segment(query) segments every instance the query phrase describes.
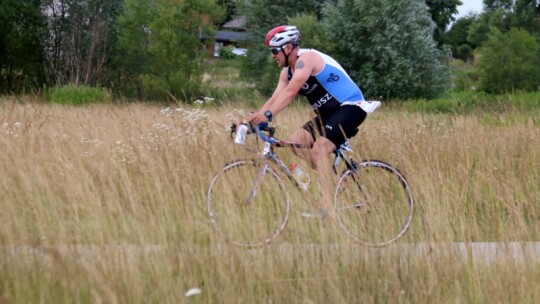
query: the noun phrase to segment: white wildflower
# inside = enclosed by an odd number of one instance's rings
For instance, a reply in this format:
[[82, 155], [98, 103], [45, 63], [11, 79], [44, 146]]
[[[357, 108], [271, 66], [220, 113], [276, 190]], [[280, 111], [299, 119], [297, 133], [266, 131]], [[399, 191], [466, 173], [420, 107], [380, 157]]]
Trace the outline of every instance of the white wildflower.
[[134, 162], [136, 158], [136, 154], [135, 154], [133, 146], [121, 140], [120, 140], [116, 142], [116, 146], [112, 149], [113, 152], [121, 161], [129, 164]]
[[166, 115], [164, 116], [169, 117], [172, 115], [172, 109], [170, 107], [166, 107], [168, 108], [163, 109], [160, 111], [162, 115]]
[[216, 100], [215, 99], [211, 97], [203, 96], [205, 97], [199, 97], [196, 101], [195, 99], [194, 104], [199, 105], [211, 104], [212, 103]]
[[189, 297], [201, 294], [202, 292], [202, 290], [198, 288], [192, 288], [188, 290], [185, 294], [186, 297]]
[[246, 115], [245, 116], [245, 111], [242, 109], [235, 109], [234, 108], [233, 113], [230, 113], [226, 114], [226, 117], [232, 122], [237, 122], [245, 119]]
[[82, 137], [80, 141], [83, 144], [90, 145], [96, 147], [96, 148], [102, 146], [104, 143], [102, 141], [95, 139], [91, 139]]

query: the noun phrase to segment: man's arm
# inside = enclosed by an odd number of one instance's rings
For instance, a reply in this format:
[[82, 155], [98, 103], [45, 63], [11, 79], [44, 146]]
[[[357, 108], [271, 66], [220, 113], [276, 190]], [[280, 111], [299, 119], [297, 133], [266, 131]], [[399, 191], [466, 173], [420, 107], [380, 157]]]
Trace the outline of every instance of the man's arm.
[[277, 98], [283, 89], [287, 86], [288, 82], [287, 76], [288, 70], [287, 68], [284, 68], [280, 73], [278, 84], [272, 95], [268, 101], [262, 107], [259, 112], [263, 113], [270, 108], [270, 107], [274, 102]]
[[257, 124], [266, 121], [266, 118], [263, 113], [268, 110], [275, 116], [290, 104], [294, 99], [304, 84], [318, 65], [322, 59], [317, 57], [318, 55], [308, 52], [296, 61], [295, 71], [291, 80], [287, 82], [287, 71], [285, 68], [280, 75], [280, 81], [273, 95], [260, 111], [251, 115], [249, 121]]
[[313, 58], [310, 56], [308, 56], [312, 54], [307, 54], [297, 60], [295, 67], [295, 71], [292, 78], [288, 83], [278, 94], [273, 102], [268, 109], [272, 112], [273, 115], [276, 115], [289, 105], [294, 99], [302, 87], [304, 83], [308, 80], [314, 68]]

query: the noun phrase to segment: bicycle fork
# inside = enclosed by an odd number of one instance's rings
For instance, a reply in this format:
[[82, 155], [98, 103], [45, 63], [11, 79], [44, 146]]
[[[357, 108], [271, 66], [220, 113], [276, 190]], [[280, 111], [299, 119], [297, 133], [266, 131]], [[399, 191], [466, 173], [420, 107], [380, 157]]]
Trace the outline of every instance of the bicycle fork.
[[262, 167], [260, 171], [258, 172], [257, 176], [253, 182], [253, 184], [244, 204], [248, 207], [252, 202], [252, 200], [256, 197], [257, 193], [257, 190], [262, 181], [262, 180], [266, 174], [267, 170], [269, 166], [266, 162]]

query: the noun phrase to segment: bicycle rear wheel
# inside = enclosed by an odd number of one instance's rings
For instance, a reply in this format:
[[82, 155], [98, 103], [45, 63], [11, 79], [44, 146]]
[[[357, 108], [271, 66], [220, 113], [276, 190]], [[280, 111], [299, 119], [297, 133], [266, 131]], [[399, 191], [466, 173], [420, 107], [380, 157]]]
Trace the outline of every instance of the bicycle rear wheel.
[[215, 229], [223, 236], [235, 244], [249, 247], [267, 244], [283, 230], [288, 220], [290, 206], [288, 194], [281, 178], [266, 162], [253, 160], [236, 160], [226, 165], [214, 175], [207, 192], [207, 206], [209, 215]]
[[402, 236], [408, 229], [412, 219], [414, 204], [413, 198], [408, 183], [403, 175], [389, 164], [376, 160], [369, 160], [361, 163], [358, 169], [358, 173], [348, 170], [341, 176], [335, 192], [335, 205], [337, 212], [337, 216], [342, 227], [349, 236], [361, 243], [371, 246], [382, 246], [392, 243]]

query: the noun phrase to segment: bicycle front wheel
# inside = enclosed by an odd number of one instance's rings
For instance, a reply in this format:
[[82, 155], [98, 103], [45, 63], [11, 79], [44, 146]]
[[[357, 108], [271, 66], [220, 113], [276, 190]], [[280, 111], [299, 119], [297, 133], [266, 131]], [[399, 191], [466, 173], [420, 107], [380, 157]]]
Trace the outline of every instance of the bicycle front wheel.
[[408, 184], [404, 176], [396, 169], [384, 162], [375, 160], [363, 161], [358, 168], [358, 173], [348, 170], [341, 176], [335, 192], [335, 205], [337, 212], [337, 216], [342, 227], [349, 236], [361, 243], [371, 246], [383, 246], [394, 242], [406, 232], [410, 225], [413, 213], [414, 201]]
[[207, 194], [207, 206], [209, 215], [215, 229], [223, 236], [237, 245], [252, 247], [267, 244], [283, 230], [288, 219], [290, 206], [288, 194], [283, 181], [276, 171], [269, 167], [268, 162], [253, 160], [238, 160], [225, 165], [212, 179]]

